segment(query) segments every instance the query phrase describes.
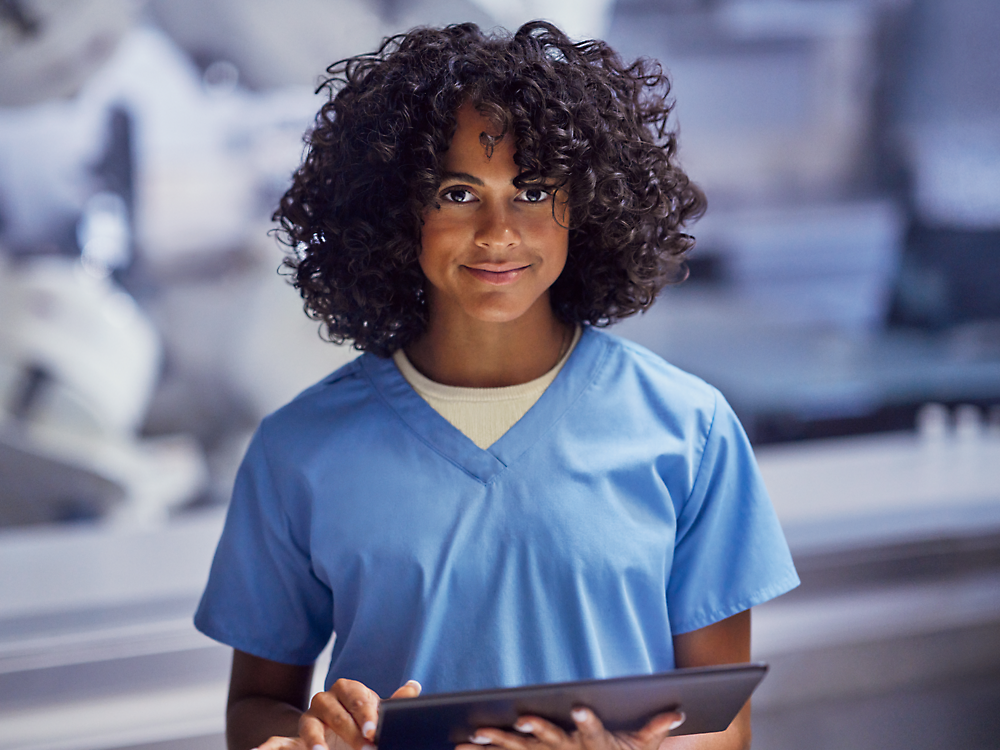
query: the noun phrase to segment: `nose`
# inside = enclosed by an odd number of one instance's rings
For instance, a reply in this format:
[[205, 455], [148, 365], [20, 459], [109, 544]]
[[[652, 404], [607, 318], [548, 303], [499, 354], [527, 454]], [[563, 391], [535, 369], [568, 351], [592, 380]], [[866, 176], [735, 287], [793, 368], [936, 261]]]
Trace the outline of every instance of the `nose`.
[[516, 220], [510, 207], [500, 203], [486, 203], [479, 212], [475, 239], [477, 246], [494, 250], [504, 250], [520, 244], [521, 239]]

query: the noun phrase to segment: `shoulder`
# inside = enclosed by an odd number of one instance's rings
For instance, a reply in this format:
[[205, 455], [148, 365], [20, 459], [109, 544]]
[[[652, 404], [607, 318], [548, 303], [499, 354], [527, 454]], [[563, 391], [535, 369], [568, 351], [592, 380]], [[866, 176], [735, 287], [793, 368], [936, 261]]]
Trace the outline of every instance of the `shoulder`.
[[698, 416], [711, 420], [720, 406], [728, 410], [728, 405], [719, 391], [699, 377], [681, 369], [639, 344], [606, 331], [591, 328], [587, 332], [605, 349], [604, 362], [594, 383], [606, 394], [619, 395], [624, 399], [637, 401], [658, 411], [664, 410], [679, 415]]
[[263, 419], [260, 428], [261, 437], [270, 445], [276, 443], [292, 446], [314, 442], [335, 432], [334, 428], [356, 420], [364, 420], [364, 414], [376, 405], [377, 401], [370, 380], [365, 371], [364, 360], [375, 356], [371, 354], [362, 354], [300, 393], [289, 402]]

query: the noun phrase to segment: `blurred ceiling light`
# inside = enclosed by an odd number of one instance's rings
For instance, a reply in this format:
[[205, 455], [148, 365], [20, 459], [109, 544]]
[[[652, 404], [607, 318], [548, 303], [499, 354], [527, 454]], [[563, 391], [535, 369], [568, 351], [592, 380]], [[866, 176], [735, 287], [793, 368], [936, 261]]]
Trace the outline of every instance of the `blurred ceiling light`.
[[0, 106], [19, 106], [73, 95], [95, 70], [111, 56], [123, 34], [134, 24], [139, 6], [138, 0], [3, 0], [0, 4], [0, 97]]
[[209, 92], [222, 94], [229, 93], [235, 90], [239, 82], [239, 70], [235, 64], [227, 60], [216, 60], [206, 67], [203, 74], [203, 84]]

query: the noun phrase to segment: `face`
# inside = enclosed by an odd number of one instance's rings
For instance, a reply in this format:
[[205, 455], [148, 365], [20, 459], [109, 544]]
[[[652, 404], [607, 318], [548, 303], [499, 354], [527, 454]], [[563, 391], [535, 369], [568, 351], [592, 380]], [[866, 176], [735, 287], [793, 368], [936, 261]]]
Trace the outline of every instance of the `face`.
[[504, 323], [519, 319], [530, 311], [551, 315], [548, 290], [561, 273], [566, 262], [568, 242], [568, 212], [564, 194], [551, 191], [542, 185], [517, 188], [513, 182], [520, 172], [514, 161], [515, 147], [510, 135], [495, 145], [491, 158], [480, 140], [480, 133], [496, 133], [496, 127], [467, 103], [457, 111], [457, 129], [442, 164], [442, 183], [436, 196], [439, 207], [431, 206], [423, 214], [421, 266], [428, 281], [427, 290], [432, 326], [436, 316], [462, 316], [484, 322]]

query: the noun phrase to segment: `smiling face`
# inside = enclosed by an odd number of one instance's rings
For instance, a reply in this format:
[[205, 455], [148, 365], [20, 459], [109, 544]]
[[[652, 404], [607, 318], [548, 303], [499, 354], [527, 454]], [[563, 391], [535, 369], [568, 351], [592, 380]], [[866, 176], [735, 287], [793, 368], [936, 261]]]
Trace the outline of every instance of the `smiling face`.
[[452, 315], [486, 323], [508, 323], [522, 318], [527, 313], [552, 318], [548, 291], [562, 271], [566, 261], [568, 244], [568, 212], [564, 194], [547, 191], [544, 186], [517, 188], [513, 182], [520, 172], [514, 161], [515, 146], [509, 134], [496, 144], [490, 157], [480, 139], [481, 133], [496, 133], [496, 127], [468, 103], [457, 111], [457, 129], [442, 162], [442, 182], [437, 195], [438, 207], [428, 206], [423, 216], [420, 264], [426, 277], [431, 327]]

